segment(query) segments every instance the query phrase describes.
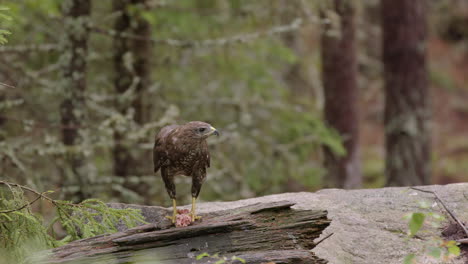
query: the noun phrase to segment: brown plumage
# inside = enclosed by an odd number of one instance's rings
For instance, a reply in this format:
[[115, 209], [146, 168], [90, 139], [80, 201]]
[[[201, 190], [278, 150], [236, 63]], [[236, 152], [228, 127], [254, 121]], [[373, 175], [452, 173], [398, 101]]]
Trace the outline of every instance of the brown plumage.
[[164, 127], [156, 136], [153, 152], [154, 172], [161, 170], [161, 175], [165, 184], [166, 189], [173, 202], [174, 211], [173, 216], [169, 218], [174, 222], [176, 217], [176, 191], [174, 183], [174, 177], [180, 175], [184, 175], [192, 178], [192, 209], [191, 213], [193, 222], [197, 217], [195, 214], [195, 200], [198, 196], [202, 185], [206, 176], [206, 170], [210, 165], [210, 156], [206, 140], [207, 137], [214, 134], [218, 135], [218, 131], [209, 124], [198, 121], [193, 121], [183, 125], [172, 125]]

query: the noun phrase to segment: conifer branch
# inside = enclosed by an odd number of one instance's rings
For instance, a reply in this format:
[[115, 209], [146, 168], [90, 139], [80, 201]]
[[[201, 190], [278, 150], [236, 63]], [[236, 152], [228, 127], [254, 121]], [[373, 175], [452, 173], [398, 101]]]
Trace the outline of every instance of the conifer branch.
[[[9, 186], [14, 186], [30, 192], [36, 194], [38, 197], [48, 201], [56, 206], [63, 204], [70, 205], [68, 206], [82, 207], [82, 205], [78, 204], [71, 203], [59, 201], [53, 199], [45, 195], [46, 192], [41, 193], [29, 187], [15, 183], [8, 182], [1, 180], [0, 179], [0, 184], [6, 185]], [[19, 209], [16, 209], [12, 211], [16, 211]], [[35, 198], [37, 199], [32, 202], [35, 202], [38, 198]], [[27, 206], [26, 204], [23, 208]]]
[[[34, 238], [40, 247], [55, 247], [77, 239], [93, 237], [100, 234], [109, 233], [113, 233], [117, 231], [117, 226], [122, 224], [128, 227], [128, 228], [147, 223], [142, 215], [140, 210], [128, 208], [124, 209], [112, 208], [102, 201], [95, 199], [89, 199], [76, 204], [66, 201], [55, 200], [44, 194], [48, 192], [41, 193], [29, 187], [15, 183], [4, 181], [0, 181], [0, 185], [4, 185], [10, 190], [12, 199], [1, 199], [0, 207], [7, 209], [0, 211], [0, 248], [8, 250], [3, 252], [2, 260], [7, 259], [6, 263], [14, 263], [21, 262], [30, 252], [30, 248], [24, 246]], [[57, 215], [46, 227], [43, 222], [42, 218], [37, 216], [29, 210], [20, 211], [42, 198], [53, 204], [56, 209]], [[62, 239], [57, 238], [54, 231], [54, 223], [59, 223], [68, 235]], [[30, 192], [37, 195], [35, 199], [28, 203], [23, 192]], [[22, 206], [18, 207], [19, 204], [23, 204]], [[7, 260], [15, 260], [14, 262]]]
[[9, 213], [22, 210], [23, 209], [27, 207], [32, 205], [34, 203], [41, 198], [41, 195], [39, 195], [32, 201], [27, 203], [20, 207], [14, 209], [8, 210], [4, 210], [0, 211], [0, 215], [2, 213]]

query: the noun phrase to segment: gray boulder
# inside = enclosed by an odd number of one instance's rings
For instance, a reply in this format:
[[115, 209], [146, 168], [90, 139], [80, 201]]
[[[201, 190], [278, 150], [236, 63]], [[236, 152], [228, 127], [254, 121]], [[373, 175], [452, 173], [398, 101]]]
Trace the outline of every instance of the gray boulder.
[[[443, 226], [447, 226], [451, 220], [446, 211], [431, 193], [423, 192], [406, 187], [393, 187], [391, 188], [355, 190], [326, 189], [313, 193], [305, 192], [280, 194], [229, 202], [201, 202], [198, 206], [198, 212], [207, 219], [187, 228], [174, 229], [163, 216], [171, 214], [171, 209], [157, 206], [148, 206], [121, 204], [109, 204], [116, 208], [140, 208], [147, 221], [153, 224], [127, 230], [122, 226], [119, 233], [70, 243], [62, 248], [55, 249], [51, 253], [55, 255], [53, 263], [65, 263], [66, 258], [72, 259], [93, 256], [81, 248], [96, 250], [96, 245], [100, 245], [98, 254], [117, 255], [125, 256], [137, 249], [151, 250], [152, 247], [174, 245], [173, 241], [180, 236], [185, 240], [178, 247], [186, 243], [187, 248], [192, 248], [192, 243], [208, 244], [207, 239], [223, 241], [219, 236], [227, 232], [224, 226], [228, 227], [231, 233], [226, 235], [230, 242], [225, 249], [227, 253], [234, 246], [246, 252], [245, 246], [232, 238], [244, 239], [244, 230], [253, 230], [262, 234], [263, 230], [275, 231], [279, 237], [284, 233], [293, 234], [282, 238], [287, 248], [275, 250], [256, 235], [250, 236], [248, 241], [255, 241], [255, 246], [263, 251], [256, 252], [254, 247], [245, 257], [251, 257], [253, 263], [263, 263], [262, 259], [279, 263], [348, 263], [365, 264], [388, 263], [403, 263], [404, 258], [410, 254], [418, 255], [418, 263], [445, 263], [428, 255], [426, 249], [442, 236]], [[436, 192], [448, 208], [463, 222], [468, 222], [468, 183], [461, 183], [442, 186], [437, 185], [417, 187], [424, 190]], [[408, 220], [403, 217], [412, 212], [436, 213], [447, 216], [438, 227], [432, 225], [428, 220], [414, 238], [408, 238]], [[276, 217], [281, 220], [281, 226], [271, 228], [265, 221]], [[462, 256], [451, 260], [451, 263], [467, 263], [467, 259]], [[309, 238], [305, 240], [297, 224], [303, 225]], [[220, 233], [211, 227], [218, 227], [224, 230]], [[188, 261], [178, 263], [212, 263]], [[332, 235], [320, 243], [316, 243], [331, 234]], [[287, 259], [281, 254], [291, 254]], [[302, 237], [302, 241], [296, 241], [296, 237]], [[306, 229], [315, 230], [312, 234]], [[290, 225], [286, 219], [292, 219]], [[458, 235], [464, 236], [463, 230]], [[265, 236], [266, 241], [272, 237]], [[464, 244], [463, 251], [468, 250]], [[314, 243], [307, 241], [316, 239]], [[423, 208], [422, 204], [430, 205]], [[207, 247], [201, 251], [211, 249]], [[186, 257], [184, 251], [181, 256]], [[456, 239], [461, 237], [451, 236]]]

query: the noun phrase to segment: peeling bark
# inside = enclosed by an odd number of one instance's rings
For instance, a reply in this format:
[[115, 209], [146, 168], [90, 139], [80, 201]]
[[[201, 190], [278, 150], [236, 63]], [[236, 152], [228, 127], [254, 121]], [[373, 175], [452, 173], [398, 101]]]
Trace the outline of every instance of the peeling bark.
[[386, 156], [386, 172], [387, 184], [393, 186], [423, 185], [430, 183], [430, 168], [429, 89], [427, 81], [426, 48], [426, 37], [427, 33], [426, 18], [426, 0], [382, 0], [383, 54], [385, 85], [385, 134]]

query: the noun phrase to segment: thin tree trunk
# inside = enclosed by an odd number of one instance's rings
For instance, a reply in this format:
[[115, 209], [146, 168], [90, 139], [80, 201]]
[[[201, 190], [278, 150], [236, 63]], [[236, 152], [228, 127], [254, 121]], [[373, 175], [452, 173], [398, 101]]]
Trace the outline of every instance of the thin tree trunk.
[[[304, 37], [300, 29], [292, 32], [287, 32], [281, 35], [282, 40], [285, 45], [294, 52], [299, 59], [295, 62], [288, 65], [283, 74], [283, 80], [285, 81], [293, 95], [298, 97], [309, 96], [312, 94], [311, 85], [308, 81], [303, 72], [303, 61], [307, 54], [305, 50], [300, 46], [301, 41]], [[305, 7], [299, 1], [282, 0], [278, 4], [277, 11], [281, 18], [281, 22], [285, 24], [290, 23], [296, 18], [300, 9]]]
[[[325, 100], [325, 117], [328, 125], [337, 130], [341, 136], [347, 153], [343, 156], [339, 156], [331, 151], [328, 147], [324, 146], [325, 161], [325, 165], [328, 171], [327, 180], [327, 186], [346, 188], [356, 188], [361, 186], [362, 180], [360, 161], [359, 140], [359, 120], [357, 74], [357, 69], [355, 45], [355, 32], [354, 9], [352, 1], [340, 0], [333, 0], [333, 9], [340, 17], [339, 25], [336, 29], [332, 24], [326, 24], [322, 32], [321, 43], [322, 46], [321, 51], [323, 66], [323, 81]], [[338, 36], [331, 34], [338, 29]]]
[[[118, 96], [115, 105], [118, 111], [124, 115], [132, 108], [134, 112], [133, 119], [137, 124], [143, 124], [145, 120], [143, 92], [149, 85], [149, 57], [151, 57], [151, 43], [148, 41], [122, 38], [117, 36], [114, 40], [114, 62], [115, 76], [114, 83], [117, 94], [121, 95], [125, 93], [130, 89], [134, 89], [133, 96], [130, 100], [121, 100], [122, 98]], [[131, 5], [143, 4], [144, 0], [115, 0], [113, 8], [115, 12], [120, 12], [120, 16], [115, 21], [114, 29], [118, 32], [141, 36], [149, 39], [151, 34], [150, 29], [150, 25], [142, 18], [137, 15], [133, 16], [128, 12]], [[121, 177], [126, 177], [139, 174], [138, 168], [137, 159], [131, 152], [132, 147], [126, 144], [125, 135], [126, 131], [121, 131], [115, 130], [114, 137], [115, 144], [113, 152], [114, 164], [114, 174]], [[129, 188], [140, 193], [144, 193], [141, 189], [142, 184], [132, 186], [125, 184], [127, 188]]]
[[64, 185], [69, 184], [70, 177], [78, 181], [79, 189], [78, 193], [73, 195], [73, 199], [82, 200], [88, 197], [85, 191], [84, 180], [86, 177], [82, 172], [83, 161], [84, 157], [76, 146], [80, 144], [79, 130], [82, 125], [82, 121], [85, 116], [85, 100], [84, 93], [86, 89], [86, 76], [88, 41], [88, 32], [86, 24], [90, 15], [91, 5], [89, 0], [65, 0], [62, 5], [64, 17], [65, 31], [64, 42], [62, 47], [63, 51], [61, 58], [62, 66], [62, 71], [64, 98], [60, 106], [63, 142], [70, 150], [66, 158], [72, 173], [65, 180]]
[[[117, 93], [117, 97], [115, 105], [116, 109], [122, 114], [125, 115], [128, 109], [128, 105], [121, 101], [120, 95], [125, 93], [129, 89], [131, 88], [133, 77], [132, 68], [133, 64], [129, 64], [125, 60], [125, 56], [131, 56], [130, 44], [131, 40], [125, 38], [115, 37], [113, 42], [114, 46], [114, 67], [115, 73], [114, 86]], [[113, 152], [114, 162], [114, 174], [123, 177], [128, 176], [132, 157], [127, 146], [124, 145], [124, 132], [115, 130], [114, 135], [114, 139], [115, 143]], [[113, 0], [113, 12], [121, 12], [115, 22], [114, 28], [116, 32], [123, 33], [128, 33], [130, 29], [131, 18], [127, 11], [130, 1], [131, 0]], [[131, 59], [131, 57], [127, 57], [127, 59]]]
[[387, 184], [394, 186], [421, 185], [430, 183], [430, 167], [429, 90], [427, 80], [426, 57], [426, 0], [382, 0], [383, 54], [385, 81], [385, 120], [386, 170]]
[[[136, 87], [136, 99], [131, 103], [135, 111], [134, 120], [139, 124], [143, 124], [146, 122], [148, 113], [145, 113], [145, 104], [143, 94], [150, 84], [150, 59], [152, 55], [152, 45], [150, 41], [142, 40], [132, 40], [132, 50], [135, 57], [135, 74], [138, 78], [138, 83]], [[151, 37], [151, 28], [148, 22], [140, 16], [137, 16], [133, 18], [135, 22], [135, 26], [133, 29], [133, 34], [150, 39]], [[133, 4], [143, 4], [147, 0], [133, 0]]]

